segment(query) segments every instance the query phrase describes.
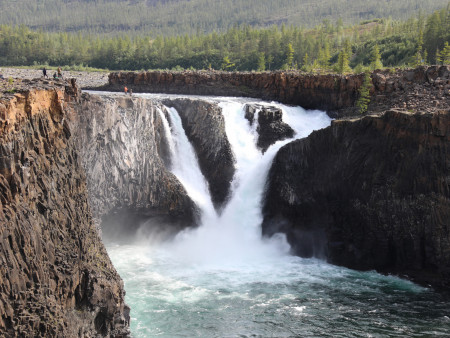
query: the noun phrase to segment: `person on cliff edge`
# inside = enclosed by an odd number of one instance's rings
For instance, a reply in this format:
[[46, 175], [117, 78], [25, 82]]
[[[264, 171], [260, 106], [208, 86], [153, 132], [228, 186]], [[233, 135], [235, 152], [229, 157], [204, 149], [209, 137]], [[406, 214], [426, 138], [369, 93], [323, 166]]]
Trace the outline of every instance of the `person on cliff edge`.
[[44, 78], [48, 78], [47, 73], [47, 71], [45, 67], [42, 69], [43, 75]]

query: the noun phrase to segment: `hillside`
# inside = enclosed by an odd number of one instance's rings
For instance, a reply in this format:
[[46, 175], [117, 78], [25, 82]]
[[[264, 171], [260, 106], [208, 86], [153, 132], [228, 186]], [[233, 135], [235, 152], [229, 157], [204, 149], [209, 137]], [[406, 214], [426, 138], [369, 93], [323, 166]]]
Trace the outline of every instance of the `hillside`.
[[38, 1], [24, 0], [0, 0], [0, 24], [15, 25], [23, 24], [33, 29], [54, 32], [61, 31], [70, 32], [99, 33], [113, 35], [123, 31], [132, 35], [151, 32], [155, 34], [169, 35], [207, 33], [214, 31], [224, 31], [235, 25], [246, 24], [255, 27], [265, 27], [284, 24], [298, 26], [311, 27], [328, 20], [333, 23], [340, 18], [346, 24], [356, 23], [362, 20], [384, 17], [392, 17], [392, 19], [405, 19], [420, 13], [427, 14], [448, 4], [448, 0], [381, 0], [377, 1], [365, 0], [261, 0], [255, 1], [231, 0], [42, 0]]

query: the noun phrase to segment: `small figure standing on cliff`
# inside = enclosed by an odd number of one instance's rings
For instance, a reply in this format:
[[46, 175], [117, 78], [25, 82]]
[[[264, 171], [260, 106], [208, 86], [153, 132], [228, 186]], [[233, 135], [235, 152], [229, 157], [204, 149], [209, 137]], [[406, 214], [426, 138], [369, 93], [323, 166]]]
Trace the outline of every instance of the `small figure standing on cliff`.
[[127, 94], [128, 93], [128, 89], [125, 85], [124, 89], [124, 93]]
[[45, 67], [42, 69], [43, 75], [44, 78], [48, 78], [47, 73], [47, 71]]
[[129, 93], [131, 97], [132, 95], [132, 89], [130, 87]]
[[61, 66], [60, 68], [59, 66], [57, 70], [58, 74], [58, 78], [62, 78]]

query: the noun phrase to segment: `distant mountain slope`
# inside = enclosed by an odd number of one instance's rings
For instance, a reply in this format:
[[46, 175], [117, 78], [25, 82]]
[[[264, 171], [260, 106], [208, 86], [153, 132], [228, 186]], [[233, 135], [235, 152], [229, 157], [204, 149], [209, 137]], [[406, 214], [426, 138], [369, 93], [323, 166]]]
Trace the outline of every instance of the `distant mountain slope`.
[[168, 35], [202, 32], [223, 31], [237, 24], [247, 24], [257, 27], [265, 27], [275, 24], [283, 24], [299, 26], [313, 26], [329, 19], [333, 23], [340, 18], [346, 23], [354, 23], [362, 20], [390, 16], [394, 19], [405, 19], [421, 12], [427, 14], [448, 4], [450, 0], [301, 0], [130, 0], [0, 0], [0, 24], [20, 25], [24, 24], [32, 28], [47, 31], [75, 31], [114, 34], [118, 32], [126, 32], [130, 34], [146, 32]]

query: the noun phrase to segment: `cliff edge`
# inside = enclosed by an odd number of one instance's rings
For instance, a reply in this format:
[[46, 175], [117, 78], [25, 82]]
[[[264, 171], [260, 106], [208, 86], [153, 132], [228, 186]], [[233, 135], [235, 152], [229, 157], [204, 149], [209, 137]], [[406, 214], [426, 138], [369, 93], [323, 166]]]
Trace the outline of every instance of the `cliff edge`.
[[0, 96], [0, 304], [0, 336], [23, 337], [127, 336], [129, 323], [129, 309], [124, 302], [123, 282], [112, 265], [92, 220], [87, 194], [84, 172], [79, 163], [77, 150], [67, 120], [68, 103], [77, 99], [77, 88], [62, 82], [28, 81], [25, 87]]
[[331, 263], [362, 270], [375, 269], [379, 271], [404, 275], [420, 283], [446, 289], [450, 287], [450, 111], [419, 114], [396, 110], [390, 110], [379, 116], [368, 116], [359, 119], [334, 121], [330, 127], [314, 132], [307, 138], [295, 141], [281, 148], [274, 160], [269, 176], [264, 207], [263, 234], [270, 235], [277, 232], [285, 232], [295, 253], [305, 257], [317, 256], [325, 258]]

